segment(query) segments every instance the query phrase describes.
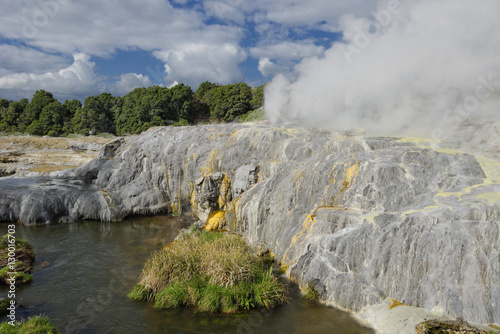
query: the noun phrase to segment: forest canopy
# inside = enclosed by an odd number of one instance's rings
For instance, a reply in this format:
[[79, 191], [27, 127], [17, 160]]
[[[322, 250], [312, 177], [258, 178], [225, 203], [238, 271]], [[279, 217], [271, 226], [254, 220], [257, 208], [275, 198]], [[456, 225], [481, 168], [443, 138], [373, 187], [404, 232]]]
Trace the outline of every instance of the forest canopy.
[[31, 100], [24, 98], [19, 101], [0, 100], [0, 132], [19, 133], [27, 133], [34, 135], [60, 136], [74, 133], [83, 135], [105, 133], [110, 133], [116, 135], [137, 134], [153, 126], [176, 125], [186, 125], [212, 121], [231, 122], [263, 106], [263, 95], [264, 85], [253, 88], [244, 83], [223, 85], [204, 81], [195, 92], [188, 86], [181, 84], [171, 87], [152, 86], [147, 88], [136, 88], [123, 97], [115, 97], [108, 93], [86, 97], [83, 103], [77, 99], [67, 100], [63, 103], [54, 98], [52, 93], [42, 90], [37, 91]]

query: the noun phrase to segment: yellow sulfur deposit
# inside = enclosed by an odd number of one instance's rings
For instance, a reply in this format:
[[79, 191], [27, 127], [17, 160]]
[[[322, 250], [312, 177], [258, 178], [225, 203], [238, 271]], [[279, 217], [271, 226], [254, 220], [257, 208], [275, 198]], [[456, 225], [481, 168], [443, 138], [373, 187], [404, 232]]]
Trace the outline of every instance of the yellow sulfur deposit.
[[221, 210], [219, 210], [210, 213], [204, 226], [204, 230], [209, 231], [214, 231], [221, 230], [226, 224], [226, 219], [225, 212]]

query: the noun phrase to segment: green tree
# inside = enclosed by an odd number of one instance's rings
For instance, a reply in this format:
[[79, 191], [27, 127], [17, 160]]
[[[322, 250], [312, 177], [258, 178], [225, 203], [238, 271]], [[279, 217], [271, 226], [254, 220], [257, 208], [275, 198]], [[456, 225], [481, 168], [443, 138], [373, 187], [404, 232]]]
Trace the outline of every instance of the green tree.
[[71, 100], [65, 100], [63, 107], [65, 110], [66, 119], [64, 120], [63, 133], [67, 134], [75, 132], [73, 126], [72, 120], [76, 114], [78, 110], [82, 109], [82, 103], [78, 100], [75, 99]]
[[207, 103], [209, 105], [211, 118], [221, 120], [228, 122], [233, 121], [236, 117], [244, 114], [251, 110], [252, 90], [246, 83], [239, 83], [237, 84], [221, 86], [214, 89], [208, 94]]
[[180, 118], [191, 119], [193, 110], [192, 106], [193, 96], [192, 88], [183, 84], [179, 84], [171, 88], [156, 86], [135, 89], [123, 97], [121, 102], [114, 110], [116, 133], [122, 135], [129, 133], [139, 133], [153, 126], [160, 126], [177, 122]]
[[13, 132], [18, 131], [22, 132], [26, 129], [22, 126], [21, 120], [24, 112], [24, 110], [28, 103], [28, 99], [22, 99], [18, 102], [12, 102], [6, 110], [4, 110], [3, 117], [2, 125], [0, 125], [0, 131], [6, 131]]
[[4, 99], [0, 99], [0, 131], [8, 131], [6, 122], [5, 118], [8, 111], [8, 108], [10, 103], [8, 100]]
[[116, 103], [116, 98], [108, 93], [103, 93], [96, 96], [90, 96], [85, 99], [83, 107], [76, 109], [75, 113], [71, 121], [74, 132], [82, 134], [94, 134], [107, 132], [108, 133], [115, 133], [115, 126], [113, 108]]
[[63, 131], [64, 124], [67, 119], [67, 111], [59, 101], [55, 101], [45, 106], [41, 112], [40, 116], [36, 130], [40, 131], [42, 133], [34, 133], [34, 134], [54, 136], [62, 135]]
[[10, 103], [10, 101], [5, 99], [0, 99], [0, 110], [5, 109], [7, 109], [9, 107]]
[[201, 101], [205, 96], [208, 92], [219, 86], [218, 84], [212, 83], [208, 81], [204, 81], [206, 82], [201, 83], [196, 91], [196, 95], [197, 99]]
[[254, 110], [259, 108], [263, 106], [264, 104], [264, 93], [265, 85], [267, 84], [265, 84], [253, 89], [252, 90], [252, 99], [250, 103], [251, 105], [251, 109]]
[[182, 118], [187, 119], [187, 120], [191, 118], [190, 109], [190, 102], [193, 97], [193, 93], [192, 88], [181, 83], [175, 86], [170, 89], [172, 93], [171, 105], [173, 112], [175, 115], [175, 120], [177, 120], [183, 116]]
[[43, 90], [38, 90], [40, 91], [36, 91], [31, 101], [25, 108], [24, 112], [22, 116], [21, 123], [22, 127], [29, 127], [34, 121], [39, 119], [41, 113], [44, 107], [53, 102], [57, 101], [50, 92], [47, 92]]
[[63, 105], [68, 115], [74, 116], [77, 110], [81, 108], [82, 108], [82, 103], [78, 100], [74, 99], [72, 100], [65, 100], [65, 101]]

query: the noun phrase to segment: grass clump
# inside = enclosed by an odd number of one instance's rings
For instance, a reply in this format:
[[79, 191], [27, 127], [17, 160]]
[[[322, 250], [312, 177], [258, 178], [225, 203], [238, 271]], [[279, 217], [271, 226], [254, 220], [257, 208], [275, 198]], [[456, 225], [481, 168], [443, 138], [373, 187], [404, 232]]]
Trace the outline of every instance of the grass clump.
[[0, 299], [0, 315], [3, 315], [8, 313], [8, 308], [10, 305], [10, 299], [6, 298], [2, 299]]
[[33, 264], [35, 260], [35, 256], [32, 245], [23, 239], [15, 238], [15, 261], [13, 264], [14, 268], [11, 268], [9, 264], [9, 242], [8, 235], [4, 235], [0, 240], [0, 284], [11, 284], [6, 280], [12, 277], [11, 276], [9, 273], [14, 273], [13, 277], [15, 277], [16, 283], [21, 283], [21, 284], [30, 282], [33, 278], [31, 274]]
[[415, 330], [417, 334], [430, 334], [459, 333], [482, 334], [492, 334], [496, 332], [492, 331], [488, 331], [482, 330], [472, 326], [465, 321], [459, 318], [459, 319], [452, 321], [427, 320], [422, 322], [415, 326]]
[[238, 235], [201, 231], [195, 231], [184, 235], [164, 249], [156, 252], [146, 263], [142, 273], [140, 282], [128, 296], [136, 300], [153, 300], [157, 308], [193, 307], [205, 312], [214, 313], [218, 312], [231, 313], [258, 307], [271, 308], [285, 302], [285, 289], [261, 257]]
[[36, 316], [24, 321], [18, 322], [15, 326], [9, 325], [7, 321], [0, 324], [0, 333], [5, 334], [56, 334], [60, 333], [56, 330], [47, 317], [40, 316]]
[[314, 288], [309, 285], [308, 285], [305, 292], [305, 298], [310, 301], [319, 301], [320, 295], [318, 291]]

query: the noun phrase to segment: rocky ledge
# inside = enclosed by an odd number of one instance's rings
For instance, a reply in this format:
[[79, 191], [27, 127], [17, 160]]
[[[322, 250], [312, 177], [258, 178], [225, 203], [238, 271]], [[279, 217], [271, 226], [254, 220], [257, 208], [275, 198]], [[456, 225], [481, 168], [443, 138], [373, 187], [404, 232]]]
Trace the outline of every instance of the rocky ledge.
[[430, 310], [439, 309], [447, 316], [482, 323], [500, 323], [500, 169], [495, 161], [479, 158], [469, 154], [435, 147], [435, 143], [396, 138], [352, 136], [315, 129], [280, 128], [266, 126], [223, 125], [215, 126], [153, 128], [139, 137], [119, 139], [107, 145], [95, 160], [83, 167], [32, 178], [0, 178], [0, 220], [35, 224], [86, 219], [119, 220], [131, 214], [178, 213], [189, 210], [215, 228], [234, 230], [243, 233], [251, 243], [268, 248], [287, 271], [288, 275], [302, 286], [316, 290], [324, 302], [357, 312], [365, 306], [377, 304], [389, 297], [405, 304]]

